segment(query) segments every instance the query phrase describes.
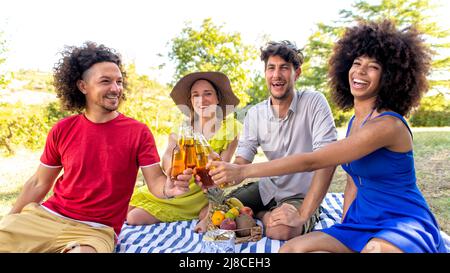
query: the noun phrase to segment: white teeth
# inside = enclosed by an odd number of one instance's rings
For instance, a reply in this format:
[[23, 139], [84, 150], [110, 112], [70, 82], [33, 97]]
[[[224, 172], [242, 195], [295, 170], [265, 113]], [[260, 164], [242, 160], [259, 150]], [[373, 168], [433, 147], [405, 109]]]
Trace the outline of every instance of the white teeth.
[[364, 84], [367, 84], [368, 82], [358, 79], [354, 79], [352, 80], [356, 83]]

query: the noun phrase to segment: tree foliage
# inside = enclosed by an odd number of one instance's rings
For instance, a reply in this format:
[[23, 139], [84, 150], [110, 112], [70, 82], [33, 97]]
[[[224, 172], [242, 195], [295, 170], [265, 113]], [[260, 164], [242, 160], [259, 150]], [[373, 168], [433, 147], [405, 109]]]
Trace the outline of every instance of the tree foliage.
[[249, 96], [245, 91], [252, 87], [252, 82], [249, 76], [249, 70], [245, 68], [247, 64], [257, 59], [257, 51], [253, 46], [245, 45], [242, 41], [240, 33], [227, 33], [223, 31], [223, 26], [217, 25], [209, 18], [204, 19], [199, 29], [194, 28], [191, 23], [187, 23], [186, 27], [182, 29], [181, 33], [171, 41], [171, 50], [168, 55], [170, 60], [175, 63], [175, 74], [172, 84], [175, 84], [180, 78], [189, 73], [199, 71], [220, 71], [227, 75], [230, 79], [233, 90], [240, 100], [243, 106], [249, 101]]
[[433, 96], [424, 97], [421, 102], [421, 105], [416, 110], [412, 116], [409, 121], [413, 126], [427, 127], [432, 126], [450, 126], [450, 101], [445, 99], [445, 96], [441, 93]]
[[[6, 44], [6, 40], [3, 37], [4, 34], [1, 30], [0, 32], [0, 67], [6, 61], [6, 57], [5, 59], [4, 54], [7, 50]], [[6, 86], [8, 82], [8, 80], [6, 76], [7, 75], [5, 72], [0, 69], [0, 88], [2, 88]]]
[[[6, 103], [0, 104], [0, 154], [13, 155], [17, 146], [23, 146], [29, 149], [35, 150], [42, 149], [45, 143], [46, 137], [50, 129], [57, 121], [75, 113], [66, 111], [62, 111], [58, 101], [54, 101], [43, 105], [31, 105], [20, 102], [13, 104]], [[125, 69], [127, 73], [128, 86], [126, 91], [126, 99], [118, 110], [128, 116], [147, 124], [151, 129], [160, 148], [166, 140], [169, 132], [173, 131], [173, 124], [178, 124], [181, 117], [178, 111], [175, 111], [176, 107], [169, 95], [169, 88], [149, 79], [147, 75], [141, 75], [136, 72], [135, 64], [131, 63], [126, 65]], [[18, 79], [32, 83], [31, 90], [52, 90], [51, 81], [43, 80], [49, 78], [52, 74], [29, 70], [17, 73]], [[40, 83], [38, 89], [36, 83]]]
[[120, 111], [126, 115], [142, 122], [148, 125], [153, 133], [157, 135], [168, 135], [181, 120], [180, 112], [176, 110], [176, 106], [169, 95], [170, 91], [167, 87], [153, 80], [149, 79], [147, 75], [141, 75], [136, 72], [135, 64], [132, 63], [126, 66], [127, 80], [126, 100], [121, 104]]
[[[450, 30], [445, 30], [433, 21], [433, 12], [437, 7], [431, 4], [429, 0], [381, 0], [376, 3], [362, 0], [354, 3], [350, 9], [344, 9], [339, 12], [340, 18], [329, 25], [322, 23], [317, 23], [317, 29], [308, 39], [307, 45], [305, 47], [305, 62], [303, 65], [303, 74], [299, 82], [299, 86], [308, 86], [325, 93], [326, 97], [330, 100], [329, 90], [327, 83], [328, 60], [332, 52], [333, 45], [343, 33], [347, 27], [361, 20], [371, 20], [375, 21], [383, 19], [390, 19], [394, 21], [398, 28], [405, 28], [415, 24], [418, 27], [429, 46], [435, 53], [432, 66], [432, 76], [430, 76], [430, 87], [441, 92], [447, 92], [450, 88], [450, 77], [448, 72], [450, 69], [450, 57], [444, 55], [444, 51], [450, 49], [450, 44], [447, 39], [450, 35]], [[347, 120], [349, 114], [345, 114], [340, 111], [331, 102], [331, 106], [337, 123], [341, 120]]]
[[53, 80], [53, 77], [51, 73], [47, 72], [28, 69], [21, 69], [14, 72], [14, 80], [16, 80], [25, 83], [19, 87], [8, 87], [8, 89], [12, 91], [23, 90], [42, 91], [44, 92], [55, 93], [55, 89], [52, 84]]

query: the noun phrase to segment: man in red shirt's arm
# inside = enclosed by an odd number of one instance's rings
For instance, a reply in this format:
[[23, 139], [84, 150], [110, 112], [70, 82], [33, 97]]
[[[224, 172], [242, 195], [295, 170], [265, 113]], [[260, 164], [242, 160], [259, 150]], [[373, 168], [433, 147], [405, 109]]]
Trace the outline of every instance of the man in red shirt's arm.
[[[54, 84], [64, 109], [82, 113], [59, 120], [49, 132], [37, 172], [26, 183], [10, 213], [0, 221], [0, 252], [114, 252], [115, 237], [119, 234], [125, 220], [129, 201], [135, 185], [138, 171], [141, 168], [150, 190], [157, 197], [168, 198], [187, 192], [189, 188], [189, 180], [192, 176], [192, 169], [187, 169], [173, 181], [162, 172], [159, 162], [160, 160], [152, 133], [146, 125], [122, 114], [117, 111], [121, 101], [126, 83], [120, 57], [112, 49], [90, 42], [80, 47], [68, 47], [62, 53], [62, 57], [54, 70]], [[54, 192], [48, 199], [42, 202], [52, 187]], [[62, 169], [64, 174], [59, 176]]]

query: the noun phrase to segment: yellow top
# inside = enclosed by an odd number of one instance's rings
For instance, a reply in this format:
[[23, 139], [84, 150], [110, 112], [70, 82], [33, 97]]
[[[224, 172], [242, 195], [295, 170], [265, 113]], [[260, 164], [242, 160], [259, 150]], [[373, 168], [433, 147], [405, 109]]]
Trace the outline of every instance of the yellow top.
[[[169, 199], [161, 199], [156, 197], [151, 193], [146, 185], [136, 188], [131, 199], [130, 204], [132, 206], [142, 208], [162, 222], [170, 222], [196, 219], [201, 209], [208, 204], [208, 200], [199, 186], [192, 179], [189, 186], [190, 190], [185, 194]], [[242, 128], [242, 124], [231, 115], [223, 121], [221, 126], [211, 139], [208, 141], [213, 149], [219, 154], [223, 151], [227, 149], [228, 146], [238, 135]]]

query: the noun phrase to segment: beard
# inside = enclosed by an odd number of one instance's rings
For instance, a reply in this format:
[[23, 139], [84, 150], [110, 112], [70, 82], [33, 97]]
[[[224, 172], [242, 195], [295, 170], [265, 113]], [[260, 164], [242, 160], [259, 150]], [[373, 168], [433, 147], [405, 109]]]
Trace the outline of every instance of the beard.
[[274, 95], [271, 91], [271, 95], [274, 99], [281, 100], [286, 99], [289, 95], [290, 91], [289, 93], [289, 90], [287, 90], [281, 95]]
[[117, 104], [103, 103], [99, 106], [107, 112], [113, 112], [117, 110], [121, 104], [123, 100], [123, 96], [119, 96], [121, 97], [118, 97], [118, 102]]
[[274, 99], [281, 100], [283, 100], [289, 97], [290, 93], [294, 90], [293, 89], [291, 86], [287, 86], [283, 93], [278, 95], [273, 92], [272, 91], [271, 86], [269, 86], [269, 91], [271, 95]]

